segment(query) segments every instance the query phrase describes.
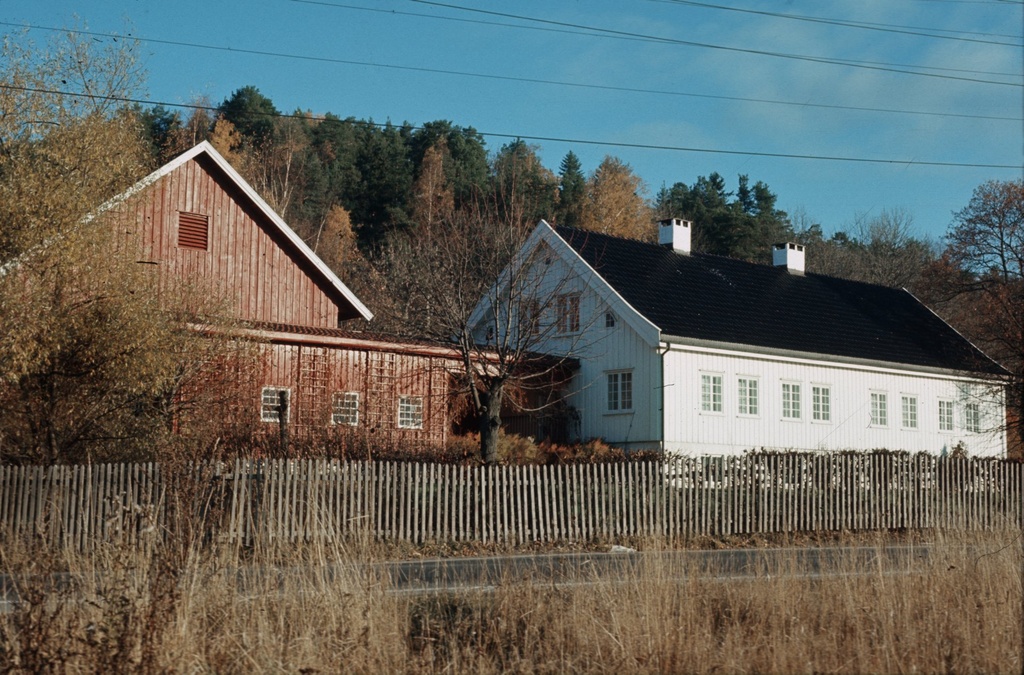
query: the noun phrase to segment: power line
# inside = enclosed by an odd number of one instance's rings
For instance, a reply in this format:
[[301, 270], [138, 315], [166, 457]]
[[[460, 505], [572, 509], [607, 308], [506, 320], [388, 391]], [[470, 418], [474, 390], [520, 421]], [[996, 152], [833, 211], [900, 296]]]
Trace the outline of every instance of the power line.
[[[921, 68], [921, 66], [909, 66], [891, 67], [887, 64], [874, 64], [870, 62], [775, 52], [697, 42], [585, 25], [480, 9], [429, 0], [409, 0], [416, 3], [459, 11], [478, 13], [512, 19], [586, 30], [597, 34], [638, 38], [645, 38], [653, 42], [718, 50], [833, 65], [838, 65], [873, 70], [926, 77], [1014, 87], [1024, 87], [1022, 84], [992, 80], [988, 80], [908, 70], [902, 68]], [[305, 2], [309, 0], [291, 0], [295, 2]]]
[[[695, 98], [807, 108], [846, 110], [862, 112], [1019, 122], [1023, 118], [1003, 116], [866, 107], [729, 96], [679, 91], [650, 89], [597, 84], [451, 70], [341, 59], [211, 45], [188, 42], [130, 36], [140, 42], [261, 56], [365, 67], [512, 82], [653, 95]], [[68, 32], [92, 37], [115, 38], [124, 37], [117, 34], [73, 29], [65, 29], [0, 21], [0, 25], [24, 27], [55, 32]]]
[[[843, 20], [820, 17], [782, 13], [712, 4], [693, 0], [647, 0], [651, 2], [688, 6], [751, 14], [791, 20], [892, 33], [931, 38], [1021, 48], [1023, 44], [948, 35], [944, 35], [939, 33], [954, 33], [960, 35], [980, 34], [963, 31], [948, 31], [944, 29], [925, 28]], [[999, 35], [999, 37], [1020, 38], [1014, 35]]]
[[[442, 21], [544, 32], [630, 41], [661, 43], [672, 43], [672, 39], [636, 34], [607, 34], [594, 31], [599, 29], [571, 30], [567, 28], [557, 28], [546, 26], [534, 26], [493, 21], [470, 19], [432, 14], [358, 6], [322, 0], [290, 0], [297, 3], [324, 6], [332, 8]], [[909, 64], [901, 64], [843, 59], [829, 59], [814, 57], [800, 57], [795, 55], [791, 58], [804, 58], [811, 61], [856, 67], [881, 66], [899, 68], [914, 68], [941, 72], [964, 73], [1010, 77], [1018, 77], [1019, 73], [1007, 73]], [[1003, 84], [1009, 86], [1021, 86], [1010, 83], [964, 78], [948, 78], [984, 83]], [[894, 72], [934, 77], [940, 76], [916, 71], [895, 70]], [[734, 48], [694, 43], [686, 46], [705, 46], [727, 50]], [[466, 11], [482, 11], [467, 8]], [[417, 3], [421, 0], [410, 0]]]
[[[739, 156], [838, 162], [958, 168], [1021, 169], [1018, 165], [987, 163], [972, 163], [893, 159], [747, 151], [636, 143], [497, 132], [474, 130], [483, 137], [606, 147], [665, 151], [688, 153], [734, 155]], [[17, 91], [86, 98], [144, 105], [210, 111], [216, 111], [217, 107], [194, 104], [184, 104], [108, 95], [101, 95], [1, 84], [0, 88]], [[310, 115], [299, 113], [257, 113], [263, 116], [275, 118], [288, 118], [322, 122], [331, 121], [326, 116]], [[363, 125], [383, 128], [390, 124], [359, 121]], [[411, 131], [424, 130], [420, 126], [404, 124]]]

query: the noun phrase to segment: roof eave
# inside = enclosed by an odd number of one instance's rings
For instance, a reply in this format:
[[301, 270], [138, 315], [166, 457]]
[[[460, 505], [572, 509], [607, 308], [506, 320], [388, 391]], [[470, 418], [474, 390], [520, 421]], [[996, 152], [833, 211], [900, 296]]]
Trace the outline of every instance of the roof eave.
[[996, 373], [977, 370], [947, 368], [869, 359], [832, 354], [806, 352], [738, 343], [731, 343], [665, 334], [661, 340], [668, 345], [674, 344], [712, 351], [734, 352], [743, 355], [751, 355], [772, 357], [790, 360], [809, 361], [833, 363], [872, 369], [909, 372], [962, 379], [989, 380], [1000, 377], [1001, 373]]

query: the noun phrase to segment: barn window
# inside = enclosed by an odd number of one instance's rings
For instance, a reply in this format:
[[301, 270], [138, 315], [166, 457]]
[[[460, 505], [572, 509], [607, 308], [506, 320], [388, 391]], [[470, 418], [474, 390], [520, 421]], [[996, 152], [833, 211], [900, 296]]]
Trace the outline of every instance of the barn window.
[[184, 212], [178, 212], [178, 247], [199, 250], [208, 250], [209, 215]]
[[701, 408], [702, 412], [722, 413], [723, 408], [723, 376], [718, 374], [701, 374]]
[[918, 400], [916, 396], [908, 395], [901, 396], [901, 416], [902, 428], [907, 429], [918, 429]]
[[332, 399], [332, 423], [338, 425], [357, 426], [359, 418], [359, 392], [334, 392]]
[[616, 319], [615, 315], [611, 312], [605, 312], [605, 328], [610, 329], [615, 328], [616, 324]]
[[787, 419], [797, 420], [801, 419], [801, 385], [798, 383], [782, 383], [782, 418]]
[[423, 397], [419, 396], [400, 396], [398, 410], [398, 427], [405, 429], [421, 429], [423, 425]]
[[261, 421], [266, 422], [280, 423], [283, 420], [288, 421], [290, 414], [290, 390], [282, 387], [268, 386], [262, 388], [261, 399]]
[[966, 403], [964, 406], [964, 413], [965, 417], [964, 424], [965, 431], [976, 433], [980, 433], [981, 429], [980, 414], [980, 405], [977, 403]]
[[609, 412], [615, 412], [628, 411], [633, 409], [632, 393], [632, 371], [607, 372], [607, 408]]
[[558, 317], [558, 332], [562, 334], [574, 333], [580, 331], [580, 295], [577, 293], [558, 295], [557, 303]]
[[740, 415], [755, 416], [759, 415], [759, 380], [747, 377], [742, 377], [738, 379], [738, 412]]
[[872, 426], [883, 427], [888, 426], [887, 394], [883, 392], [871, 392], [871, 414], [870, 423]]
[[939, 431], [945, 432], [949, 432], [953, 431], [954, 425], [954, 405], [953, 401], [947, 400], [938, 400], [939, 427]]
[[827, 422], [831, 421], [831, 392], [830, 387], [821, 385], [814, 385], [812, 388], [812, 419], [817, 422]]

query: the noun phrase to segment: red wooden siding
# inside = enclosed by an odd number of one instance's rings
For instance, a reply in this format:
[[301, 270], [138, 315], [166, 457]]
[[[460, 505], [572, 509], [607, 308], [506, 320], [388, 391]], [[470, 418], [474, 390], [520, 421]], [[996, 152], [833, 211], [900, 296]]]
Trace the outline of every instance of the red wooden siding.
[[[238, 319], [320, 327], [338, 327], [338, 304], [309, 274], [308, 265], [291, 252], [290, 245], [211, 161], [200, 156], [187, 162], [146, 188], [138, 198], [126, 202], [121, 211], [128, 224], [135, 223], [134, 234], [138, 235], [144, 260], [157, 263], [163, 280], [178, 279], [209, 283], [214, 291], [221, 294], [229, 312]], [[207, 250], [179, 246], [179, 213], [209, 216]]]
[[[290, 422], [295, 433], [355, 435], [382, 447], [400, 446], [417, 447], [442, 444], [447, 438], [449, 427], [446, 413], [449, 393], [449, 374], [459, 363], [445, 358], [376, 351], [278, 343], [260, 345], [264, 366], [261, 386], [285, 387], [291, 390], [291, 407]], [[332, 397], [335, 392], [359, 392], [359, 420], [355, 427], [332, 425], [331, 420]], [[399, 396], [423, 397], [423, 424], [421, 429], [399, 429], [398, 424]], [[253, 414], [258, 417], [260, 397], [255, 390], [250, 398]]]

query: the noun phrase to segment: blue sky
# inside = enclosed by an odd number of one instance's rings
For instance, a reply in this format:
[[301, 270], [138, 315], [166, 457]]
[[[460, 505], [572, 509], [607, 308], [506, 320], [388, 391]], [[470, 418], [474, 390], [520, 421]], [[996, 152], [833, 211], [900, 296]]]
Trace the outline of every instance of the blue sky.
[[[555, 171], [567, 150], [574, 150], [589, 173], [609, 153], [629, 163], [654, 194], [661, 187], [718, 171], [734, 189], [738, 173], [766, 182], [779, 196], [779, 207], [831, 231], [851, 228], [856, 218], [899, 208], [912, 215], [916, 234], [938, 239], [977, 185], [987, 180], [1020, 178], [1024, 161], [1024, 4], [1017, 0], [573, 0], [449, 0], [436, 3], [411, 0], [178, 0], [172, 3], [143, 0], [0, 0], [0, 22], [41, 27], [83, 25], [96, 32], [130, 32], [140, 39], [150, 101], [185, 104], [203, 95], [216, 105], [242, 85], [255, 85], [283, 111], [299, 109], [399, 123], [444, 119], [485, 132], [491, 152], [518, 135], [539, 146], [544, 163]], [[801, 159], [784, 154], [883, 162]], [[42, 43], [50, 34], [34, 28], [29, 35]], [[934, 166], [926, 163], [1004, 166]]]

